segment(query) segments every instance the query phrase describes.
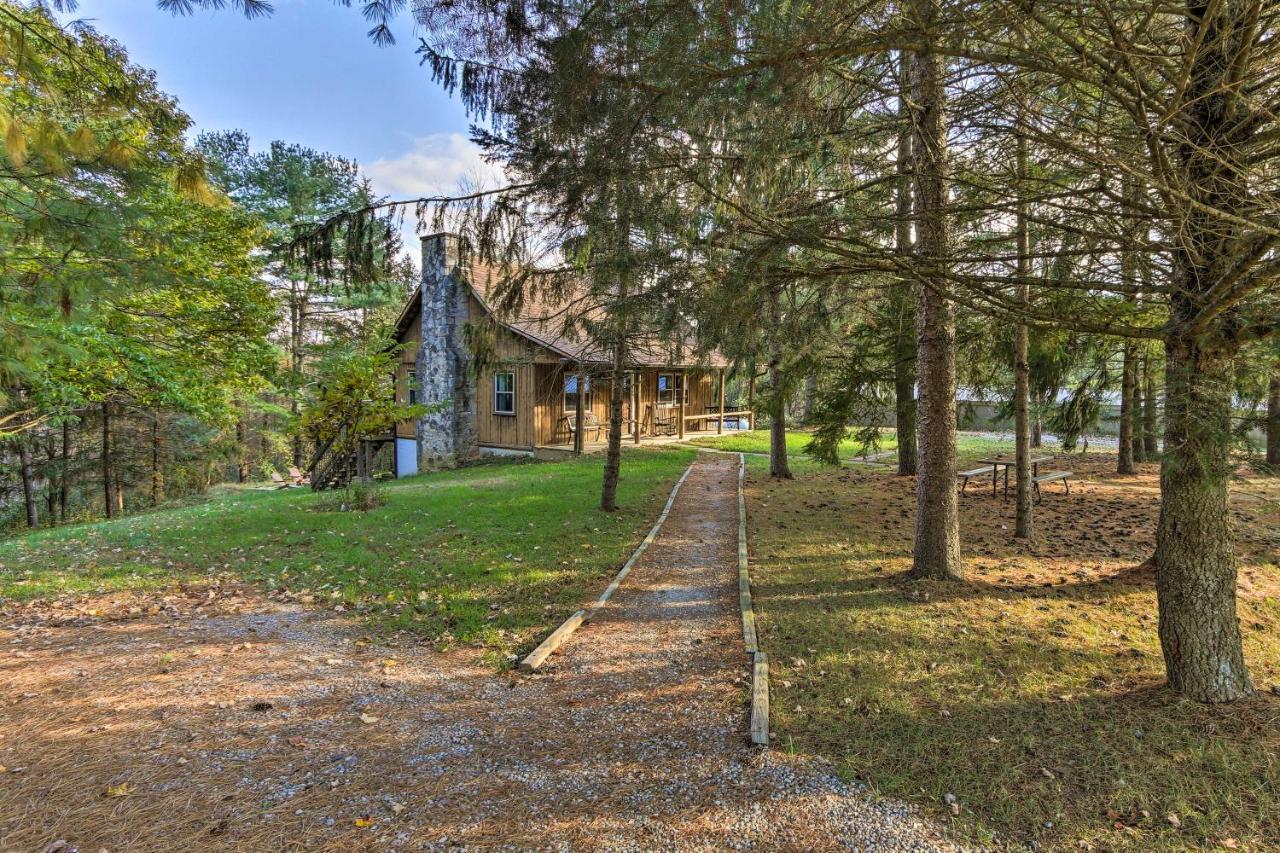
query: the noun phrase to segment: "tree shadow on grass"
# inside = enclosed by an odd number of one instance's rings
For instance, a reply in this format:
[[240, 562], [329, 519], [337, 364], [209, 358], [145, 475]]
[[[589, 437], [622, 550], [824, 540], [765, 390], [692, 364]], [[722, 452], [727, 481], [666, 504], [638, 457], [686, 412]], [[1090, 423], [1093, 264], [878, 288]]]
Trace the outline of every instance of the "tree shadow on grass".
[[[1034, 841], [1059, 849], [1083, 839], [1101, 849], [1194, 846], [1228, 836], [1259, 843], [1280, 837], [1276, 728], [1280, 698], [1268, 694], [1223, 708], [1184, 701], [1166, 689], [1156, 630], [1154, 575], [1149, 561], [1159, 506], [1154, 464], [1132, 478], [1105, 471], [1114, 458], [1061, 465], [1087, 477], [1071, 494], [1049, 493], [1035, 509], [1037, 536], [1029, 542], [1013, 539], [1013, 502], [972, 487], [960, 504], [965, 581], [914, 580], [908, 575], [915, 518], [914, 484], [905, 478], [820, 472], [786, 484], [751, 482], [748, 515], [761, 646], [770, 654], [777, 742], [830, 758], [880, 791], [914, 799], [950, 817], [942, 797], [957, 796], [960, 826], [972, 837], [1012, 844]], [[1280, 657], [1274, 641], [1276, 583], [1263, 558], [1242, 563], [1241, 611], [1254, 674], [1275, 673]], [[1254, 518], [1245, 534], [1265, 543]]]
[[789, 600], [803, 600], [828, 608], [874, 609], [891, 605], [920, 604], [991, 598], [1007, 602], [1034, 600], [1089, 602], [1155, 589], [1151, 567], [1145, 563], [1127, 566], [1115, 573], [1080, 581], [1060, 579], [1018, 582], [1014, 580], [992, 581], [970, 578], [959, 581], [935, 581], [912, 578], [907, 571], [876, 568], [876, 561], [870, 561], [871, 568], [854, 569], [852, 575], [834, 579], [824, 577], [815, 570], [831, 568], [832, 559], [819, 556], [788, 558], [786, 576], [806, 575], [808, 569], [815, 569], [812, 579], [787, 581], [768, 577], [757, 596], [771, 608]]
[[1280, 764], [1274, 759], [1280, 740], [1272, 723], [1280, 711], [1280, 697], [1265, 695], [1229, 706], [1206, 706], [1180, 698], [1161, 684], [1157, 652], [1123, 647], [1095, 651], [1044, 631], [1013, 633], [1000, 637], [973, 629], [964, 634], [933, 621], [896, 629], [887, 622], [853, 619], [825, 636], [818, 627], [802, 632], [773, 612], [763, 642], [774, 663], [775, 728], [779, 741], [801, 752], [825, 755], [882, 793], [911, 798], [946, 815], [944, 796], [959, 798], [961, 828], [976, 837], [1004, 843], [1038, 842], [1057, 848], [1084, 839], [1103, 848], [1195, 844], [1202, 838], [1280, 838]]

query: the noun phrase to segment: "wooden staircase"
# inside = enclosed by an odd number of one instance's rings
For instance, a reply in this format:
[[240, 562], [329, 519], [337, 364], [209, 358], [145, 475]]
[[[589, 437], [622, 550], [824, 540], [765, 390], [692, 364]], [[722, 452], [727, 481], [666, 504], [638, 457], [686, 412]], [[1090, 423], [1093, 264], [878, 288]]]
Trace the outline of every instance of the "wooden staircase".
[[[311, 488], [316, 491], [345, 488], [359, 474], [359, 461], [357, 452], [337, 453], [333, 446], [338, 443], [336, 438], [332, 438], [318, 447], [308, 467]], [[370, 464], [383, 444], [394, 441], [394, 434], [363, 438], [359, 445], [359, 451], [363, 452]]]
[[311, 474], [310, 481], [312, 489], [316, 491], [322, 491], [330, 489], [344, 489], [355, 475], [357, 463], [356, 457], [353, 453], [344, 455], [338, 454], [331, 454], [324, 460], [324, 464], [319, 467]]
[[318, 446], [307, 468], [311, 487], [315, 491], [322, 491], [333, 488], [345, 488], [353, 475], [355, 462], [354, 454], [340, 454], [332, 451], [337, 438], [331, 438]]

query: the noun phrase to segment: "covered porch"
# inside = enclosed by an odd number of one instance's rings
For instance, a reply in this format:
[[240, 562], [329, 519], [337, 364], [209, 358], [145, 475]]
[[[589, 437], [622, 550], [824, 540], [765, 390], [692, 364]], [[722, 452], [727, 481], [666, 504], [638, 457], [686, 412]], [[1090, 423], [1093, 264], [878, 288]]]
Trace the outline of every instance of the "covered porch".
[[[702, 437], [714, 437], [721, 434], [729, 434], [735, 431], [751, 429], [748, 417], [744, 415], [739, 426], [727, 412], [727, 422], [723, 430], [712, 429], [687, 429], [683, 435], [646, 435], [641, 437], [640, 441], [636, 441], [633, 434], [625, 433], [623, 437], [623, 446], [656, 446], [679, 443]], [[540, 446], [535, 448], [535, 455], [541, 458], [558, 459], [573, 455], [603, 453], [607, 450], [607, 433], [608, 423], [602, 424], [598, 439], [589, 434], [579, 447], [569, 443]]]
[[[629, 371], [623, 391], [623, 442], [630, 445], [671, 443], [754, 428], [754, 377], [748, 378], [745, 400], [728, 400], [726, 368], [651, 368]], [[535, 449], [551, 456], [597, 452], [606, 448], [609, 424], [607, 383], [602, 383], [601, 395], [590, 394], [592, 375], [585, 368], [564, 371], [565, 403], [549, 435], [550, 440], [538, 444]], [[584, 395], [575, 392], [579, 388], [588, 390]]]

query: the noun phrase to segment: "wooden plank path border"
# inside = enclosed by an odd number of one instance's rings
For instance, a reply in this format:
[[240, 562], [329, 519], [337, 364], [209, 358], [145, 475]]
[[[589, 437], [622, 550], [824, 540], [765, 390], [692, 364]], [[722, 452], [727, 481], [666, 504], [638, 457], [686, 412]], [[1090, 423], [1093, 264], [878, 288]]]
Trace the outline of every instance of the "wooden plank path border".
[[738, 508], [739, 512], [738, 541], [739, 596], [743, 625], [744, 643], [748, 654], [752, 656], [752, 674], [750, 728], [752, 744], [765, 747], [769, 746], [769, 683], [767, 654], [760, 650], [751, 596], [746, 528], [745, 479], [745, 454], [739, 453]]
[[564, 622], [521, 662], [519, 667], [522, 671], [531, 672], [538, 670], [553, 653], [584, 623], [588, 621], [606, 604], [641, 556], [656, 538], [671, 510], [680, 489], [692, 471], [694, 463], [690, 463], [673, 488], [663, 509], [649, 532], [598, 599], [587, 608], [577, 611]]
[[754, 745], [768, 748], [769, 742], [769, 687], [767, 654], [763, 652], [756, 652], [753, 657], [752, 694], [750, 726], [751, 740]]
[[747, 653], [754, 654], [759, 651], [751, 596], [748, 562], [748, 553], [746, 531], [746, 516], [744, 487], [745, 471], [745, 455], [739, 454], [738, 484], [737, 488], [738, 506], [738, 565], [739, 597], [743, 626], [743, 635]]

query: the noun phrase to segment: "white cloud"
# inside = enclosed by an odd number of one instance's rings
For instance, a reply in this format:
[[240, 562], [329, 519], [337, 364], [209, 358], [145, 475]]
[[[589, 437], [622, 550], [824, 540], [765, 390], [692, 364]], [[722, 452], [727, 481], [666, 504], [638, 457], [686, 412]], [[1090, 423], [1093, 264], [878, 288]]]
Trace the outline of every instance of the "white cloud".
[[499, 188], [507, 182], [501, 167], [485, 162], [478, 147], [463, 135], [456, 133], [439, 133], [415, 139], [412, 149], [395, 158], [377, 160], [365, 166], [364, 170], [371, 180], [375, 191], [396, 200], [408, 200], [421, 197], [457, 194], [464, 191]]

